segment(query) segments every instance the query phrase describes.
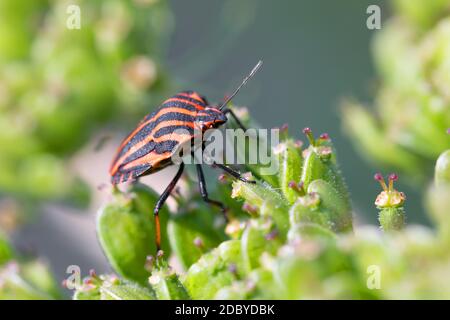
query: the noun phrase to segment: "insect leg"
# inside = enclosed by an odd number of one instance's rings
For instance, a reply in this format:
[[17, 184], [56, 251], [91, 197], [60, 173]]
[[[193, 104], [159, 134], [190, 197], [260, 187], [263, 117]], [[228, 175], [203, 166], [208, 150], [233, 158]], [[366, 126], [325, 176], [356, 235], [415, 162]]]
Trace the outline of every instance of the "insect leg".
[[201, 164], [196, 164], [197, 173], [198, 177], [198, 182], [201, 195], [204, 201], [210, 204], [220, 207], [220, 208], [224, 214], [226, 220], [228, 220], [228, 218], [226, 214], [226, 207], [220, 202], [215, 200], [209, 199], [205, 180], [203, 170], [201, 166]]
[[224, 114], [228, 114], [229, 113], [233, 118], [237, 124], [241, 129], [245, 131], [247, 130], [245, 126], [244, 126], [240, 120], [232, 110], [228, 108], [226, 108], [223, 112]]
[[176, 185], [183, 172], [184, 168], [184, 163], [181, 163], [181, 164], [175, 176], [167, 187], [161, 195], [156, 204], [154, 210], [156, 241], [157, 253], [160, 251], [161, 247], [161, 234], [160, 229], [159, 212], [161, 208], [164, 204]]
[[245, 179], [247, 178], [242, 177], [242, 175], [238, 172], [231, 168], [227, 166], [214, 162], [212, 167], [216, 166], [235, 178], [247, 183], [256, 183], [256, 181]]

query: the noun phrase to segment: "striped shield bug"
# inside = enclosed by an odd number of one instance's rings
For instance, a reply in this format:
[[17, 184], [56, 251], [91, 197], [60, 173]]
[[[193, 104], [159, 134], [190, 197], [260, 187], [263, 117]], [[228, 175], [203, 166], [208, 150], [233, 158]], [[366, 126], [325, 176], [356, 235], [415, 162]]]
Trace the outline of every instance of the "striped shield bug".
[[[117, 151], [110, 168], [111, 182], [115, 185], [144, 176], [151, 174], [173, 164], [172, 157], [180, 145], [187, 143], [194, 144], [194, 131], [197, 127], [197, 122], [202, 124], [200, 129], [203, 133], [210, 128], [217, 128], [226, 123], [228, 114], [233, 117], [238, 125], [245, 131], [244, 127], [233, 111], [226, 106], [262, 65], [262, 61], [259, 61], [249, 74], [245, 77], [237, 89], [218, 106], [210, 106], [204, 97], [193, 91], [187, 91], [181, 92], [163, 102], [157, 109], [144, 117], [138, 125], [122, 142]], [[159, 211], [175, 187], [184, 170], [184, 163], [181, 162], [178, 171], [158, 200], [154, 208], [154, 213], [156, 236], [156, 248], [159, 253], [161, 246], [161, 239], [159, 217]], [[200, 193], [205, 202], [217, 206], [225, 213], [226, 209], [222, 203], [209, 198], [201, 164], [196, 164]], [[256, 183], [242, 177], [240, 173], [227, 166], [215, 162], [212, 164], [235, 178], [245, 182]], [[177, 129], [182, 129], [189, 134], [178, 134]]]

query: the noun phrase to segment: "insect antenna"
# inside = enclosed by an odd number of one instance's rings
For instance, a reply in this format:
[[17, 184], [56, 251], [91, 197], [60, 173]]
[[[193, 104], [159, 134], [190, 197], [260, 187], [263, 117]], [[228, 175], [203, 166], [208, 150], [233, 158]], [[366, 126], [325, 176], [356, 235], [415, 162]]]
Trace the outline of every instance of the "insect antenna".
[[256, 73], [263, 63], [261, 59], [244, 79], [242, 82], [234, 92], [228, 97], [225, 100], [218, 108], [220, 110], [222, 110], [236, 95], [242, 87], [246, 84], [249, 79], [253, 77], [255, 73]]

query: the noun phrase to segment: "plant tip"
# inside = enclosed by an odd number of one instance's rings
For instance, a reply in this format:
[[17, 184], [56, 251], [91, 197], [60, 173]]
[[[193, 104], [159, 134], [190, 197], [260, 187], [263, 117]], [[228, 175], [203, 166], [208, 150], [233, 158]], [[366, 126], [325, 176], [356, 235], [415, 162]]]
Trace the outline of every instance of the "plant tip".
[[394, 173], [393, 173], [389, 175], [389, 180], [393, 181], [397, 181], [398, 179], [398, 175]]
[[374, 179], [377, 181], [382, 181], [383, 179], [383, 177], [381, 173], [377, 173], [374, 175]]
[[284, 131], [283, 132], [288, 130], [288, 126], [289, 127], [287, 123], [283, 124], [280, 128], [280, 131]]
[[288, 183], [288, 187], [293, 189], [298, 187], [297, 186], [297, 185], [295, 181], [291, 181]]
[[250, 204], [246, 202], [242, 205], [242, 210], [247, 212], [251, 214], [254, 214], [258, 212], [258, 208], [257, 207]]
[[95, 278], [97, 277], [97, 275], [94, 269], [90, 269], [89, 274], [90, 277]]
[[228, 179], [226, 175], [224, 174], [220, 174], [218, 177], [218, 181], [222, 183], [224, 183], [228, 181]]
[[203, 240], [200, 237], [196, 237], [193, 242], [196, 247], [199, 248], [205, 247], [204, 246]]
[[237, 268], [236, 264], [232, 263], [228, 266], [228, 271], [233, 274], [236, 274], [237, 272]]
[[305, 127], [303, 130], [303, 132], [307, 137], [309, 141], [312, 146], [316, 146], [316, 142], [312, 133], [312, 131], [309, 127]]
[[270, 241], [271, 240], [275, 240], [273, 239], [277, 238], [278, 234], [277, 230], [273, 230], [275, 231], [272, 231], [269, 233], [265, 235], [265, 239]]

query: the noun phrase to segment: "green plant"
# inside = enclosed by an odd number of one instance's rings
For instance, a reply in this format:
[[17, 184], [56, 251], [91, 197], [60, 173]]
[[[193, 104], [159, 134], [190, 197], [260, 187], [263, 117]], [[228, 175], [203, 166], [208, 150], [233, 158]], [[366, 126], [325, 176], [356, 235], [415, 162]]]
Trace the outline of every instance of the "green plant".
[[[230, 221], [225, 225], [220, 215], [214, 215], [193, 189], [193, 183], [186, 181], [189, 193], [183, 197], [175, 196], [179, 210], [161, 215], [168, 219], [164, 232], [170, 240], [164, 239], [164, 256], [153, 257], [153, 228], [143, 220], [151, 221], [151, 211], [158, 195], [137, 183], [125, 192], [114, 191], [114, 200], [100, 211], [98, 223], [99, 236], [105, 252], [120, 278], [113, 277], [115, 285], [131, 286], [148, 294], [140, 296], [118, 291], [115, 296], [101, 294], [104, 279], [93, 286], [90, 280], [76, 291], [75, 298], [160, 299], [242, 299], [369, 298], [444, 298], [450, 296], [450, 291], [442, 290], [450, 260], [448, 249], [449, 233], [448, 201], [442, 200], [449, 195], [448, 152], [443, 154], [436, 167], [437, 183], [428, 190], [429, 211], [439, 227], [437, 232], [418, 226], [404, 226], [404, 210], [405, 196], [393, 188], [393, 182], [398, 178], [392, 174], [375, 202], [380, 212], [380, 219], [384, 232], [373, 227], [353, 226], [351, 201], [336, 160], [336, 152], [329, 136], [325, 133], [316, 139], [309, 128], [303, 130], [311, 144], [305, 148], [289, 136], [284, 128], [281, 142], [272, 151], [278, 164], [278, 174], [270, 176], [260, 175], [261, 169], [254, 165], [246, 167], [256, 180], [255, 185], [220, 177], [221, 182], [215, 192], [230, 208]], [[112, 212], [118, 212], [112, 219], [103, 219]], [[107, 279], [112, 276], [105, 275], [99, 278]]]

